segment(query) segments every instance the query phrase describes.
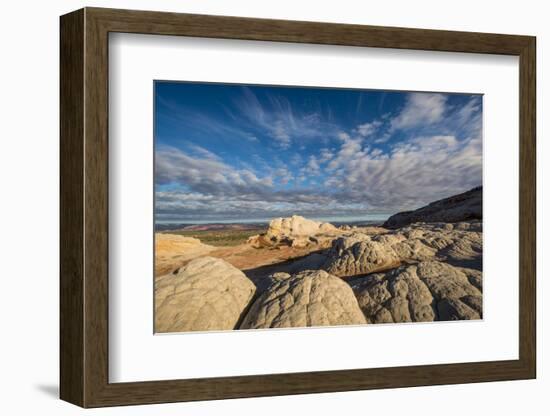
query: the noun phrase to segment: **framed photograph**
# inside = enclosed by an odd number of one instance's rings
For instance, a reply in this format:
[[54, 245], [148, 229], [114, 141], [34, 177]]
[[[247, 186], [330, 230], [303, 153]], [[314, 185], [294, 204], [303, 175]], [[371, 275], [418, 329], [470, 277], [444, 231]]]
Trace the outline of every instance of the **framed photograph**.
[[60, 398], [83, 407], [93, 407], [526, 379], [536, 378], [535, 285], [535, 113], [535, 37], [91, 8], [61, 16], [61, 213]]

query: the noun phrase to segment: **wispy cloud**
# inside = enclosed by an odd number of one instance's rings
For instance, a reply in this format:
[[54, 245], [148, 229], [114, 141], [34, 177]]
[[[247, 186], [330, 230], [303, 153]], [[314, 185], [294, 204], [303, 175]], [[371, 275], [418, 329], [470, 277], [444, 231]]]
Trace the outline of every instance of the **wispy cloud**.
[[245, 128], [239, 128], [234, 125], [224, 122], [214, 117], [211, 117], [203, 112], [196, 110], [162, 98], [163, 97], [157, 97], [157, 105], [165, 107], [166, 111], [162, 113], [164, 117], [168, 118], [173, 122], [182, 124], [182, 128], [200, 131], [206, 134], [215, 134], [228, 139], [238, 139], [250, 142], [258, 142], [257, 137], [249, 130]]
[[[169, 116], [182, 122], [186, 129], [197, 129], [205, 133], [231, 139], [223, 149], [203, 145], [200, 141], [183, 135], [176, 145], [158, 144], [155, 152], [156, 214], [158, 219], [169, 220], [262, 218], [299, 214], [307, 216], [358, 215], [375, 212], [393, 213], [399, 210], [411, 209], [482, 184], [482, 127], [481, 96], [475, 96], [452, 99], [447, 94], [405, 93], [399, 103], [387, 93], [381, 96], [385, 112], [369, 114], [360, 109], [368, 107], [366, 96], [351, 102], [345, 113], [360, 120], [343, 122], [342, 111], [330, 103], [311, 100], [311, 106], [299, 105], [280, 92], [261, 96], [249, 87], [238, 87], [239, 94], [220, 106], [224, 119], [167, 101], [163, 103]], [[247, 145], [235, 150], [234, 137]], [[361, 117], [355, 117], [358, 107]]]
[[214, 195], [241, 195], [253, 192], [265, 192], [272, 187], [272, 176], [259, 177], [254, 171], [246, 169], [236, 169], [225, 163], [218, 157], [209, 153], [193, 157], [179, 149], [165, 146], [157, 149], [155, 156], [155, 180], [157, 185], [163, 185], [174, 184], [186, 189], [191, 192]]
[[357, 128], [357, 130], [360, 136], [365, 137], [369, 137], [375, 134], [382, 125], [384, 123], [380, 120], [375, 120], [373, 121], [368, 123], [360, 124]]
[[404, 108], [399, 115], [392, 120], [391, 125], [392, 129], [403, 129], [436, 123], [442, 119], [446, 106], [447, 97], [442, 94], [416, 93], [411, 93], [408, 98]]
[[265, 132], [277, 142], [280, 148], [288, 149], [294, 140], [299, 141], [316, 138], [324, 139], [338, 128], [329, 121], [324, 120], [319, 112], [304, 112], [296, 111], [288, 99], [282, 96], [270, 95], [266, 103], [262, 104], [254, 92], [249, 87], [242, 87], [243, 94], [235, 100], [236, 106], [239, 110], [243, 122], [253, 130], [257, 129]]

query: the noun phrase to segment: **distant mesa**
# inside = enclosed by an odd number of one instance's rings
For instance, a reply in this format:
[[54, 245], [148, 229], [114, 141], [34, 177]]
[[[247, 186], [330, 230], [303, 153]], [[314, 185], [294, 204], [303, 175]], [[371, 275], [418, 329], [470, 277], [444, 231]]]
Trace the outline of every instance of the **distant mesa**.
[[214, 223], [212, 224], [200, 224], [190, 225], [183, 228], [183, 230], [188, 231], [206, 231], [221, 230], [225, 231], [230, 230], [246, 230], [255, 229], [259, 226], [253, 223], [249, 224], [237, 224], [227, 223], [229, 224], [221, 223]]
[[413, 223], [422, 222], [428, 223], [433, 222], [440, 222], [453, 223], [457, 222], [482, 219], [482, 187], [480, 186], [463, 193], [433, 202], [428, 205], [413, 211], [407, 211], [398, 213], [390, 217], [383, 225], [383, 227], [390, 228], [399, 228]]

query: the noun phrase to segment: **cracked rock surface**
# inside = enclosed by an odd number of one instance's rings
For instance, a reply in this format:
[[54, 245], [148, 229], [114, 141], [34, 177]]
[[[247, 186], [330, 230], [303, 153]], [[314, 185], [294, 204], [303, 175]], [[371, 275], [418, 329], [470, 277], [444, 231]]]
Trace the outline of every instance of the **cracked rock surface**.
[[339, 278], [321, 270], [308, 270], [295, 274], [277, 273], [272, 276], [273, 283], [253, 304], [243, 321], [240, 329], [324, 326], [358, 324], [365, 324], [366, 320], [349, 285]]
[[435, 260], [448, 263], [455, 266], [481, 270], [482, 252], [482, 230], [480, 221], [476, 222], [415, 224], [383, 234], [369, 235], [360, 232], [338, 238], [333, 241], [322, 268], [332, 274], [342, 277], [348, 277], [388, 270], [404, 264], [408, 264], [431, 260]]
[[414, 265], [402, 266], [386, 273], [376, 273], [368, 276], [356, 278], [349, 282], [355, 294], [368, 323], [416, 322], [476, 319], [482, 319], [482, 307], [481, 272], [476, 270], [457, 267], [438, 261], [424, 261]]
[[228, 330], [235, 329], [256, 291], [255, 285], [238, 269], [221, 259], [210, 257], [203, 257], [191, 261], [176, 272], [158, 278], [155, 284], [155, 332], [173, 332], [219, 330]]

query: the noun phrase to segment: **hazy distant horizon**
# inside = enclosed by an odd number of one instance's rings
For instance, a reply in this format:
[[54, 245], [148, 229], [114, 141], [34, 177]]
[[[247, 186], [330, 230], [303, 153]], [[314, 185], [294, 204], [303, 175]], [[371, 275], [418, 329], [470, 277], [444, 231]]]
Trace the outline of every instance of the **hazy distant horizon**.
[[418, 208], [436, 200], [464, 192], [482, 183], [482, 95], [475, 94], [433, 93], [302, 87], [291, 87], [160, 81], [155, 83], [155, 221], [160, 224], [178, 223], [242, 223], [263, 221], [297, 214], [307, 218], [340, 222], [355, 218], [366, 221], [382, 221], [395, 213]]
[[[237, 219], [187, 219], [156, 220], [156, 224], [195, 224], [199, 225], [212, 224], [244, 224], [267, 223], [276, 218], [281, 218], [281, 216], [277, 217], [263, 218]], [[373, 215], [355, 216], [337, 216], [331, 217], [309, 216], [305, 217], [308, 219], [321, 222], [348, 223], [363, 222], [382, 222], [388, 219], [392, 214], [371, 214]], [[286, 217], [293, 215], [291, 214]]]

